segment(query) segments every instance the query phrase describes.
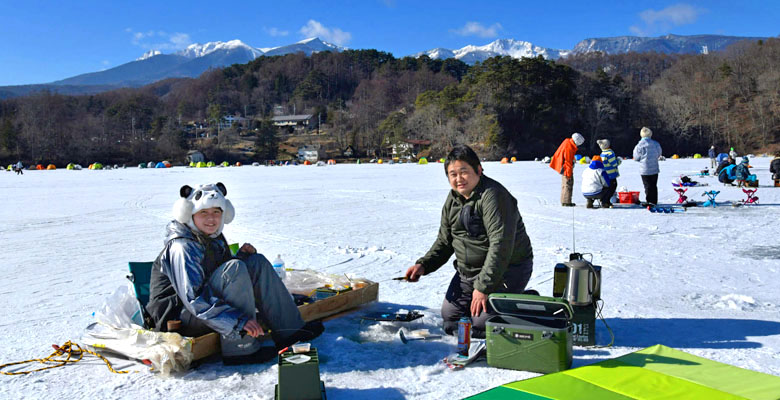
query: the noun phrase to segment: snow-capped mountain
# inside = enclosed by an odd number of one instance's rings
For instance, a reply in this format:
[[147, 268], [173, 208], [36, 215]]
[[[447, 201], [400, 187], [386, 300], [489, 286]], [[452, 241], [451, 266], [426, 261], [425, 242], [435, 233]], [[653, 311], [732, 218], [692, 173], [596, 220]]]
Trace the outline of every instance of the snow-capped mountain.
[[136, 61], [139, 61], [147, 59], [152, 57], [158, 55], [162, 54], [162, 52], [158, 50], [150, 50], [142, 55], [142, 56], [136, 59]]
[[237, 64], [247, 63], [261, 56], [274, 56], [300, 52], [309, 55], [316, 52], [327, 51], [342, 51], [344, 48], [325, 42], [316, 37], [303, 40], [293, 44], [263, 50], [250, 46], [239, 40], [210, 42], [203, 44], [193, 44], [182, 50], [172, 54], [164, 54], [157, 50], [151, 50], [134, 61], [103, 71], [84, 74], [51, 83], [53, 85], [102, 85], [121, 86], [140, 86], [167, 78], [196, 77], [210, 68], [217, 68]]
[[322, 41], [318, 37], [308, 38], [293, 44], [269, 49], [265, 53], [266, 56], [271, 56], [302, 52], [307, 55], [317, 52], [330, 51], [335, 51], [339, 52], [347, 49], [346, 48]]
[[472, 64], [483, 61], [491, 57], [498, 56], [510, 56], [514, 58], [543, 56], [548, 59], [557, 59], [570, 53], [570, 50], [564, 50], [547, 48], [536, 46], [529, 42], [511, 39], [500, 39], [482, 46], [469, 45], [459, 49], [453, 50], [442, 48], [437, 48], [413, 55], [417, 57], [423, 54], [436, 59], [456, 58], [468, 64]]
[[744, 40], [758, 40], [767, 38], [755, 37], [744, 37], [713, 35], [697, 35], [683, 36], [670, 34], [665, 36], [655, 37], [624, 36], [601, 38], [591, 38], [580, 41], [573, 49], [573, 53], [582, 53], [600, 51], [610, 54], [618, 54], [630, 52], [654, 52], [671, 54], [678, 53], [695, 53], [721, 51], [733, 43]]
[[252, 54], [255, 58], [264, 54], [264, 52], [248, 45], [239, 40], [232, 40], [227, 42], [223, 42], [219, 41], [202, 44], [193, 44], [175, 54], [183, 56], [191, 59], [205, 56], [214, 52], [221, 51], [229, 51], [244, 50]]

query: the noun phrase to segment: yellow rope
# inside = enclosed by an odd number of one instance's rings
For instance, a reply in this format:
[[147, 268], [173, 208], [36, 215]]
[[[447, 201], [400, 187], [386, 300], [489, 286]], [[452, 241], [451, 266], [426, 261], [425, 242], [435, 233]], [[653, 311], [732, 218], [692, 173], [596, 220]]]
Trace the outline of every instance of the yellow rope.
[[16, 372], [8, 372], [0, 371], [0, 374], [7, 375], [22, 375], [54, 368], [61, 367], [81, 361], [85, 353], [95, 356], [103, 361], [111, 372], [119, 374], [125, 374], [131, 372], [139, 372], [137, 371], [118, 371], [114, 369], [109, 361], [103, 356], [97, 353], [81, 347], [78, 344], [68, 341], [62, 346], [53, 345], [55, 352], [45, 358], [39, 359], [33, 359], [0, 365], [0, 370], [10, 366], [19, 365], [37, 362], [48, 366], [43, 367], [31, 370]]

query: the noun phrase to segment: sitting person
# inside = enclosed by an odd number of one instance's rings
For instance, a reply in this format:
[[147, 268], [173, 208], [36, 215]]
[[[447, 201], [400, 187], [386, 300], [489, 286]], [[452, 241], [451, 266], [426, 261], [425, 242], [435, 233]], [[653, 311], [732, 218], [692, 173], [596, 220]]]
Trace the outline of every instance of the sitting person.
[[581, 189], [583, 195], [587, 201], [586, 208], [593, 208], [594, 200], [599, 200], [601, 206], [607, 208], [604, 204], [610, 204], [609, 198], [610, 194], [608, 189], [610, 186], [610, 179], [608, 175], [605, 171], [602, 162], [598, 160], [592, 160], [588, 168], [583, 171]]
[[736, 166], [735, 171], [735, 175], [737, 182], [737, 187], [741, 187], [745, 186], [746, 181], [750, 175], [749, 164], [749, 160], [747, 156], [744, 156], [740, 164]]
[[719, 175], [722, 170], [726, 167], [730, 165], [735, 165], [735, 159], [730, 156], [729, 156], [721, 162], [718, 166], [715, 172], [715, 175]]
[[776, 187], [780, 182], [780, 151], [777, 152], [775, 152], [773, 160], [770, 162], [770, 166], [769, 170], [772, 174], [772, 178], [775, 182]]
[[736, 177], [735, 170], [737, 166], [733, 164], [729, 164], [719, 171], [718, 176], [718, 181], [727, 185], [732, 185]]
[[[226, 187], [221, 183], [204, 185], [196, 189], [185, 185], [180, 190], [180, 196], [173, 208], [174, 220], [167, 224], [165, 246], [153, 264], [150, 285], [150, 299], [146, 308], [155, 330], [168, 331], [167, 321], [176, 320], [182, 321], [178, 332], [186, 336], [198, 336], [213, 332], [220, 333], [223, 359], [224, 364], [242, 364], [268, 361], [276, 355], [276, 351], [299, 341], [308, 341], [320, 335], [324, 328], [320, 321], [315, 321], [305, 324], [290, 294], [266, 258], [257, 252], [251, 244], [245, 243], [235, 257], [231, 255], [228, 244], [222, 233], [223, 226], [233, 220], [234, 208], [226, 197]], [[258, 320], [271, 329], [271, 336], [277, 348], [262, 345], [263, 328]]]

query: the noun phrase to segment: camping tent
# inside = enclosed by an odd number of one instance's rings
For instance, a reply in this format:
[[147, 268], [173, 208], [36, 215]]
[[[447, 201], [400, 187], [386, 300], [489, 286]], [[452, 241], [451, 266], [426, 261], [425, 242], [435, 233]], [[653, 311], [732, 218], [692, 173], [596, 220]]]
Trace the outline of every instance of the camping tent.
[[679, 159], [680, 157], [676, 154], [672, 154], [674, 155], [670, 158], [675, 159]]
[[335, 165], [336, 163], [337, 162], [333, 159], [329, 159], [327, 162], [328, 165]]
[[517, 158], [513, 156], [514, 157], [511, 157], [510, 161], [513, 163], [517, 161]]
[[205, 162], [201, 161], [199, 163], [198, 161], [195, 165], [196, 168], [206, 168], [207, 166]]
[[235, 166], [237, 167], [241, 167], [242, 165], [242, 163], [240, 162], [236, 162]]
[[507, 157], [503, 157], [500, 161], [501, 164], [507, 164], [509, 163], [509, 159]]
[[69, 170], [73, 170], [75, 169], [75, 165], [73, 163], [69, 163], [68, 165], [67, 163], [66, 169]]
[[155, 168], [166, 168], [166, 165], [161, 161], [159, 162], [155, 165]]
[[216, 164], [212, 161], [208, 161], [210, 162], [207, 162], [206, 166], [209, 167], [215, 167]]
[[305, 160], [303, 164], [304, 165], [311, 165], [311, 162], [309, 160]]
[[37, 164], [35, 168], [37, 170], [43, 170], [46, 169], [42, 166], [44, 165], [38, 164]]
[[576, 161], [579, 161], [583, 156], [580, 154], [575, 154], [575, 156], [574, 156]]
[[226, 167], [230, 166], [229, 162], [225, 161], [224, 161], [220, 164], [222, 167]]
[[702, 155], [698, 153], [694, 154], [693, 158], [695, 159], [699, 159], [702, 158]]
[[172, 165], [169, 161], [165, 160], [161, 162], [165, 165], [166, 168], [171, 168], [172, 166]]
[[89, 169], [96, 170], [101, 170], [103, 169], [103, 165], [100, 163], [95, 163], [91, 164]]
[[258, 162], [254, 162], [253, 161], [252, 166], [260, 166], [260, 163]]
[[696, 356], [661, 345], [655, 345], [639, 351], [586, 366], [521, 381], [512, 382], [470, 397], [475, 400], [504, 399], [551, 400], [586, 399], [735, 399], [777, 399], [780, 392], [780, 377], [743, 369]]
[[55, 170], [57, 169], [55, 165], [54, 164], [50, 164], [45, 168], [48, 170]]
[[138, 168], [145, 169], [143, 168], [147, 168], [147, 167], [146, 163], [142, 163], [144, 162], [138, 164]]

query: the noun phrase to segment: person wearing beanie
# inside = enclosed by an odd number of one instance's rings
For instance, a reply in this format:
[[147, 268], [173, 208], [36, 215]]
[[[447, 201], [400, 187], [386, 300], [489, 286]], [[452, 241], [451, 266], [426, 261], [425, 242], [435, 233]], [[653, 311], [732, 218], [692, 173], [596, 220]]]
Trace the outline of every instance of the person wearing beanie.
[[585, 143], [585, 138], [579, 133], [573, 133], [571, 137], [566, 139], [561, 143], [551, 159], [549, 166], [560, 174], [562, 177], [561, 198], [560, 198], [562, 206], [567, 207], [572, 207], [576, 205], [572, 202], [573, 182], [573, 172], [575, 157], [578, 147]]
[[485, 338], [487, 320], [496, 314], [487, 300], [489, 295], [496, 292], [522, 294], [532, 274], [533, 266], [533, 253], [531, 243], [517, 205], [517, 201], [503, 185], [485, 175], [477, 154], [467, 145], [457, 145], [447, 155], [444, 166], [451, 188], [443, 206], [438, 236], [428, 252], [407, 269], [404, 277], [411, 283], [437, 271], [455, 255], [455, 273], [450, 281], [441, 309], [442, 325], [444, 332], [450, 335], [457, 334], [459, 320], [463, 317], [470, 317], [472, 322], [472, 337]]
[[712, 145], [710, 149], [708, 151], [708, 155], [711, 161], [711, 168], [716, 168], [718, 164], [717, 161], [717, 153], [714, 145]]
[[[250, 244], [243, 244], [236, 255], [232, 255], [222, 229], [234, 219], [235, 210], [227, 195], [226, 187], [221, 183], [202, 185], [195, 189], [187, 185], [182, 186], [173, 208], [173, 220], [167, 224], [165, 245], [153, 264], [150, 282], [150, 298], [146, 308], [150, 324], [158, 331], [168, 331], [168, 321], [181, 321], [179, 333], [185, 336], [200, 336], [214, 331], [220, 334], [223, 360], [224, 364], [239, 364], [265, 362], [275, 357], [277, 351], [298, 341], [308, 341], [320, 335], [324, 329], [320, 321], [315, 321], [305, 324], [291, 296], [267, 259]], [[272, 330], [271, 337], [276, 346], [264, 346], [265, 332], [259, 321]]]
[[662, 155], [662, 149], [659, 143], [651, 138], [653, 134], [651, 128], [643, 127], [640, 131], [640, 140], [633, 150], [633, 159], [640, 163], [640, 173], [645, 190], [646, 204], [651, 205], [657, 205], [658, 197], [657, 183], [659, 171], [659, 159]]
[[608, 202], [608, 189], [610, 186], [610, 180], [601, 161], [597, 160], [593, 160], [586, 169], [582, 172], [582, 179], [581, 190], [583, 195], [587, 201], [586, 208], [593, 209], [594, 200], [599, 200], [601, 206], [603, 209]]
[[749, 158], [746, 156], [744, 156], [741, 161], [741, 163], [736, 166], [735, 170], [735, 174], [738, 187], [742, 187], [746, 185], [746, 181], [751, 174], [749, 168]]
[[611, 148], [611, 144], [609, 139], [601, 139], [596, 141], [602, 151], [601, 154], [601, 160], [603, 164], [604, 171], [608, 177], [609, 185], [604, 194], [604, 199], [602, 203], [602, 208], [611, 208], [612, 206], [611, 200], [617, 189], [617, 179], [619, 175], [618, 167], [621, 163]]

